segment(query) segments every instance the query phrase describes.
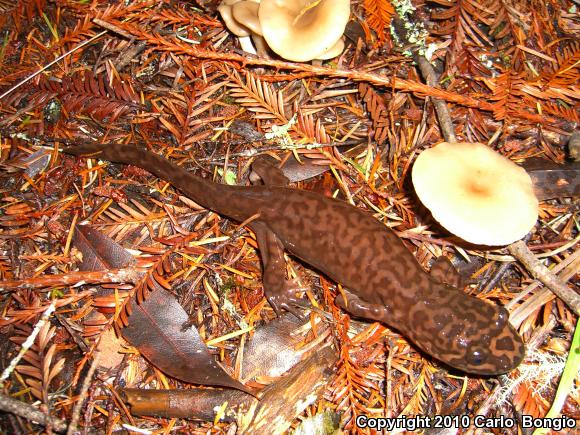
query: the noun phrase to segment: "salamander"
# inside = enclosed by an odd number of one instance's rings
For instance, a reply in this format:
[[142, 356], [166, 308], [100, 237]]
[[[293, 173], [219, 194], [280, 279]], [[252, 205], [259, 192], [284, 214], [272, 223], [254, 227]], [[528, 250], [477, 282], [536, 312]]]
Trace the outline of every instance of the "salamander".
[[394, 232], [366, 212], [342, 201], [311, 192], [287, 187], [288, 181], [280, 170], [263, 159], [256, 159], [252, 167], [264, 184], [237, 186], [215, 183], [197, 176], [153, 153], [130, 145], [112, 144], [86, 144], [64, 149], [66, 153], [100, 158], [119, 163], [136, 165], [169, 182], [187, 196], [204, 207], [238, 222], [248, 221], [247, 226], [255, 233], [263, 267], [263, 286], [268, 301], [278, 315], [282, 309], [291, 311], [300, 300], [285, 276], [285, 250], [345, 287], [345, 296], [337, 295], [336, 303], [352, 315], [381, 322], [397, 330], [427, 354], [456, 369], [478, 375], [496, 375], [510, 371], [522, 361], [525, 351], [522, 339], [509, 323], [507, 310], [469, 295], [435, 279], [424, 271]]

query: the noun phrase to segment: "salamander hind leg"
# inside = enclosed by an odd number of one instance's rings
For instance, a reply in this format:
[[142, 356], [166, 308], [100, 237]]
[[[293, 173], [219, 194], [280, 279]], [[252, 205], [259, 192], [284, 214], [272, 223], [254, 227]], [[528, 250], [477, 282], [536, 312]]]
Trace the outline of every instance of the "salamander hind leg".
[[270, 304], [279, 317], [282, 309], [290, 312], [300, 318], [303, 317], [296, 306], [306, 307], [303, 299], [296, 297], [296, 292], [300, 290], [291, 284], [293, 283], [285, 278], [285, 262], [283, 245], [274, 232], [273, 232], [264, 224], [260, 222], [255, 222], [249, 225], [256, 235], [261, 258], [263, 265], [263, 285], [266, 296]]
[[271, 186], [277, 186], [284, 187], [288, 185], [289, 181], [282, 171], [277, 165], [278, 162], [272, 157], [265, 155], [263, 155], [256, 158], [252, 164], [252, 172], [250, 175], [250, 181], [254, 184], [259, 184], [261, 182], [266, 185]]
[[335, 303], [353, 316], [379, 321], [388, 324], [393, 324], [392, 319], [389, 320], [390, 316], [389, 311], [389, 307], [370, 303], [362, 299], [358, 296], [346, 289], [343, 289], [345, 298], [342, 294], [338, 294], [335, 299]]

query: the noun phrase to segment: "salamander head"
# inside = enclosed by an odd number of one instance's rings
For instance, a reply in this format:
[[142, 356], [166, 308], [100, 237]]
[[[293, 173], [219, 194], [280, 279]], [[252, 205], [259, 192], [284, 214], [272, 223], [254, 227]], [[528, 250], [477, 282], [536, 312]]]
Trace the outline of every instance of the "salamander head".
[[[508, 321], [509, 314], [505, 308], [487, 303], [474, 297], [467, 295], [449, 287], [437, 286], [435, 290], [412, 308], [409, 325], [411, 330], [409, 334], [418, 346], [431, 355], [450, 366], [468, 373], [483, 375], [496, 375], [509, 372], [520, 364], [525, 354], [525, 348], [521, 338]], [[424, 322], [418, 323], [421, 318]]]

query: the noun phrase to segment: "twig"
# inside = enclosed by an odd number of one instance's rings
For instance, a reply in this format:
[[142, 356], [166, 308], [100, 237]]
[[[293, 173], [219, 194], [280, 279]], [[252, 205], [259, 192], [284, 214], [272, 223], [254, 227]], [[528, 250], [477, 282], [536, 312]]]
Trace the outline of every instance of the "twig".
[[390, 77], [370, 72], [333, 68], [268, 59], [251, 57], [252, 56], [243, 57], [239, 55], [230, 53], [219, 53], [196, 47], [185, 47], [166, 41], [162, 41], [151, 39], [150, 43], [155, 44], [170, 51], [175, 50], [182, 51], [196, 57], [217, 60], [238, 62], [242, 64], [268, 66], [284, 70], [293, 70], [309, 72], [313, 76], [322, 76], [347, 79], [367, 82], [377, 86], [415, 93], [420, 96], [436, 96], [447, 101], [487, 111], [493, 111], [492, 104], [470, 97], [441, 89], [433, 88], [427, 85], [395, 77]]
[[105, 29], [122, 36], [128, 39], [133, 39], [133, 35], [130, 34], [126, 32], [122, 29], [117, 26], [116, 26], [98, 18], [93, 18], [93, 23], [94, 23], [101, 27], [105, 28]]
[[[402, 79], [364, 71], [335, 68], [263, 58], [250, 55], [242, 55], [231, 53], [218, 52], [196, 46], [189, 46], [176, 43], [170, 40], [161, 39], [156, 35], [143, 35], [137, 27], [131, 28], [130, 23], [123, 23], [125, 27], [119, 35], [146, 41], [150, 45], [159, 49], [189, 55], [201, 59], [236, 62], [245, 65], [268, 66], [278, 70], [290, 70], [306, 72], [313, 76], [323, 76], [350, 79], [356, 81], [364, 81], [375, 85], [399, 90], [405, 92], [411, 92], [424, 96], [435, 96], [443, 100], [492, 112], [494, 106], [490, 103], [456, 93], [428, 86], [424, 84]], [[107, 27], [112, 31], [120, 26], [108, 22]], [[537, 121], [546, 122], [546, 118], [537, 116]], [[100, 21], [98, 25], [104, 25], [105, 21]]]
[[485, 294], [495, 287], [496, 285], [501, 279], [511, 266], [511, 262], [503, 262], [505, 263], [500, 263], [500, 265], [494, 274], [488, 280], [483, 287], [482, 294]]
[[9, 365], [5, 369], [0, 377], [0, 388], [3, 387], [4, 381], [8, 378], [24, 355], [30, 348], [33, 344], [38, 334], [44, 325], [48, 320], [51, 314], [55, 311], [56, 307], [55, 301], [52, 301], [48, 308], [44, 312], [32, 331], [28, 338], [23, 343], [19, 352], [12, 360]]
[[83, 404], [87, 395], [88, 390], [92, 379], [99, 362], [100, 358], [100, 352], [96, 351], [95, 352], [93, 357], [93, 361], [85, 378], [83, 381], [82, 387], [78, 398], [76, 401], [73, 409], [72, 418], [67, 431], [67, 435], [72, 435], [75, 433], [78, 423]]
[[[433, 103], [437, 116], [442, 134], [447, 142], [453, 143], [457, 141], [454, 131], [453, 123], [446, 102], [441, 99], [433, 97]], [[418, 47], [414, 45], [413, 50], [414, 59], [418, 66], [427, 84], [432, 87], [439, 89], [438, 84], [439, 80], [430, 62], [422, 55], [418, 54]], [[404, 25], [401, 19], [397, 16], [394, 17], [393, 24], [400, 38], [408, 42], [408, 36]]]
[[[517, 294], [505, 307], [510, 313], [510, 322], [514, 328], [518, 329], [526, 319], [540, 308], [557, 297], [548, 287], [542, 285], [539, 280], [532, 280], [534, 281]], [[558, 276], [560, 280], [567, 281], [573, 277], [578, 271], [580, 265], [580, 261], [576, 262], [572, 262], [566, 266], [562, 267]], [[556, 269], [566, 263], [569, 258], [575, 256], [572, 254], [563, 261], [558, 264], [552, 269], [549, 270], [553, 273], [557, 273]], [[534, 292], [531, 296], [525, 299], [521, 304], [517, 302], [523, 299], [531, 290], [541, 286], [543, 287], [538, 291]], [[576, 251], [576, 253], [580, 253], [580, 251]], [[516, 307], [511, 309], [509, 307]]]
[[102, 271], [90, 271], [72, 272], [64, 274], [29, 278], [21, 280], [7, 281], [0, 282], [0, 293], [7, 292], [19, 289], [36, 289], [45, 287], [75, 285], [81, 283], [85, 284], [108, 283], [119, 283], [136, 282], [140, 276], [141, 271], [137, 268], [132, 267], [128, 268], [113, 269]]
[[64, 421], [55, 417], [50, 417], [38, 409], [30, 405], [0, 394], [0, 410], [17, 415], [35, 423], [45, 426], [51, 426], [54, 431], [62, 433], [66, 431], [67, 427], [67, 423]]
[[564, 301], [577, 316], [580, 316], [580, 295], [573, 291], [538, 260], [523, 241], [518, 241], [508, 246], [508, 250], [510, 254], [520, 261], [532, 275], [536, 279], [543, 283], [547, 287], [557, 296]]
[[0, 95], [0, 100], [6, 96], [44, 71], [79, 49], [92, 42], [100, 37], [108, 31], [102, 31], [89, 39], [74, 47], [70, 50], [63, 54], [34, 73], [21, 81]]
[[131, 43], [129, 47], [121, 52], [117, 57], [114, 63], [115, 68], [118, 72], [122, 70], [139, 54], [146, 49], [146, 42], [142, 41], [136, 44], [132, 44], [134, 39], [132, 35], [128, 34], [118, 27], [110, 24], [98, 18], [94, 18], [93, 21], [96, 24], [104, 28], [113, 32], [124, 36], [129, 39]]
[[[440, 127], [445, 140], [450, 143], [458, 141], [455, 134], [452, 120], [446, 102], [438, 98], [433, 98], [433, 103], [439, 122]], [[436, 88], [439, 80], [436, 73], [431, 65], [424, 56], [417, 56], [416, 60], [420, 70], [428, 85]]]

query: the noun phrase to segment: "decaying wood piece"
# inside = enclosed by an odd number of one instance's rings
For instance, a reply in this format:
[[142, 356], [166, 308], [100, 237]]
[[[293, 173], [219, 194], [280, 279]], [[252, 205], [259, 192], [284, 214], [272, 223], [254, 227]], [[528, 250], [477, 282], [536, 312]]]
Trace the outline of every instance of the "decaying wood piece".
[[208, 421], [214, 421], [216, 417], [216, 411], [225, 403], [229, 404], [222, 413], [221, 420], [227, 422], [235, 421], [238, 408], [245, 403], [252, 403], [257, 400], [239, 390], [230, 389], [208, 388], [178, 389], [171, 390], [165, 389], [151, 389], [125, 388], [118, 391], [130, 410], [132, 415], [139, 416], [154, 416], [166, 418], [184, 418]]
[[329, 379], [334, 373], [332, 368], [338, 360], [338, 356], [334, 348], [330, 346], [326, 346], [314, 352], [310, 357], [294, 367], [289, 374], [274, 384], [268, 387], [261, 396], [259, 403], [255, 402], [250, 409], [240, 416], [239, 421], [240, 434], [273, 434], [284, 433], [290, 426], [293, 420], [305, 410], [307, 406], [316, 402], [327, 385]]
[[259, 400], [238, 390], [206, 389], [160, 390], [122, 389], [121, 393], [134, 415], [153, 415], [169, 418], [194, 418], [213, 422], [221, 407], [227, 402], [220, 414], [224, 421], [238, 421], [240, 433], [265, 434], [282, 433], [286, 431], [297, 416], [301, 414], [306, 407], [318, 400], [333, 373], [333, 368], [338, 358], [336, 351], [332, 346], [327, 345], [313, 351], [312, 354], [292, 368], [288, 373], [267, 387], [260, 395]]

